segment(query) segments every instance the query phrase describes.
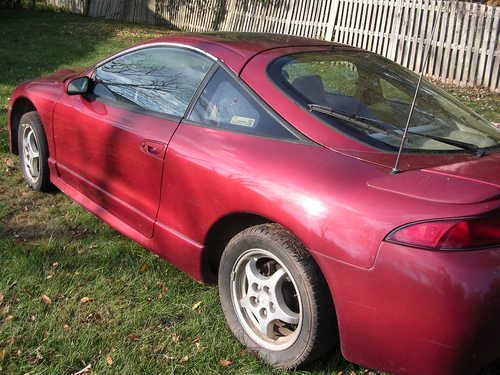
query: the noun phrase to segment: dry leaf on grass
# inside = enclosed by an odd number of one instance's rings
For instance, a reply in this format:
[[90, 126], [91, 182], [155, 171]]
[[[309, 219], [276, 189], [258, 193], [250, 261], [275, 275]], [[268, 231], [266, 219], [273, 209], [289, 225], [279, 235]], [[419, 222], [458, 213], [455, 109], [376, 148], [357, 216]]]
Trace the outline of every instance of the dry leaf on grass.
[[149, 270], [150, 267], [149, 264], [146, 263], [142, 264], [142, 265], [139, 270], [140, 273], [143, 273]]
[[63, 327], [64, 331], [69, 331], [71, 327], [67, 324], [64, 324]]
[[220, 365], [224, 367], [227, 367], [233, 364], [233, 362], [229, 360], [225, 359], [221, 359], [219, 362]]
[[84, 296], [86, 297], [82, 297], [80, 300], [80, 303], [86, 303], [94, 301], [94, 298], [88, 297]]
[[174, 343], [178, 343], [180, 341], [180, 337], [179, 335], [174, 333], [174, 334], [171, 335], [171, 339]]
[[128, 337], [131, 341], [138, 341], [140, 338], [140, 336], [133, 334], [129, 334]]
[[192, 306], [192, 310], [194, 311], [198, 309], [201, 306], [202, 302], [203, 301], [199, 301], [197, 302]]
[[184, 363], [188, 361], [189, 360], [189, 356], [185, 355], [187, 356], [183, 356], [180, 360], [181, 363]]
[[111, 356], [109, 354], [106, 358], [106, 362], [108, 365], [112, 365], [113, 364], [113, 360]]
[[13, 320], [14, 316], [13, 315], [9, 315], [5, 318], [5, 322], [9, 322]]
[[73, 375], [86, 375], [91, 373], [91, 364], [89, 364], [82, 369], [72, 374]]
[[44, 294], [43, 296], [42, 294], [42, 300], [44, 303], [49, 305], [53, 303], [52, 302], [51, 298]]
[[160, 293], [158, 295], [158, 299], [160, 299], [164, 298], [168, 291], [167, 287], [162, 283], [158, 283], [157, 285], [158, 285], [160, 289]]
[[0, 303], [2, 303], [5, 297], [4, 294], [0, 293]]

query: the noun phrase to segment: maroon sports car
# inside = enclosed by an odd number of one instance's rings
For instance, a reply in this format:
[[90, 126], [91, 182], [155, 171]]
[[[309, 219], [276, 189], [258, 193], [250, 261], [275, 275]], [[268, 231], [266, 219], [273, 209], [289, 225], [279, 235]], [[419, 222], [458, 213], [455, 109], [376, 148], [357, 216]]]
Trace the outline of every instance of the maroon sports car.
[[[11, 151], [19, 155], [27, 184], [41, 192], [56, 187], [119, 231], [203, 282], [217, 282], [227, 323], [237, 338], [272, 366], [292, 369], [332, 351], [338, 341], [344, 357], [355, 363], [400, 374], [450, 374], [475, 372], [500, 356], [500, 131], [437, 87], [423, 82], [411, 117], [409, 114], [418, 76], [375, 54], [338, 44], [284, 36], [245, 34], [180, 34], [150, 41], [126, 50], [85, 69], [68, 69], [19, 85], [8, 104], [8, 123]], [[399, 164], [393, 168], [401, 142], [403, 147]], [[409, 117], [406, 142], [401, 140]]]

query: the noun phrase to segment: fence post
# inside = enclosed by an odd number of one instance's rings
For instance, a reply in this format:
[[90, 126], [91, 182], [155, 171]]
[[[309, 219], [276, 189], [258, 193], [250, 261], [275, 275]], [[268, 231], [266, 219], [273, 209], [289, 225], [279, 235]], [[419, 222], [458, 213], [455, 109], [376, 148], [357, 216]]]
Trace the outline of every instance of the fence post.
[[285, 24], [285, 34], [289, 34], [291, 24], [292, 14], [293, 16], [293, 11], [295, 0], [291, 0], [287, 12]]
[[[395, 11], [393, 14], [394, 18], [393, 23], [393, 27], [391, 31], [391, 37], [389, 43], [388, 58], [393, 61], [397, 60], [396, 59], [397, 53], [397, 47], [399, 39], [399, 33], [401, 25], [403, 18], [403, 5], [402, 0], [398, 0], [393, 6], [395, 7]], [[391, 6], [391, 2], [387, 5]]]
[[340, 0], [331, 0], [330, 12], [329, 13], [327, 24], [326, 32], [325, 36], [325, 40], [330, 41], [334, 40], [333, 39], [333, 35], [336, 24], [336, 22], [338, 10]]

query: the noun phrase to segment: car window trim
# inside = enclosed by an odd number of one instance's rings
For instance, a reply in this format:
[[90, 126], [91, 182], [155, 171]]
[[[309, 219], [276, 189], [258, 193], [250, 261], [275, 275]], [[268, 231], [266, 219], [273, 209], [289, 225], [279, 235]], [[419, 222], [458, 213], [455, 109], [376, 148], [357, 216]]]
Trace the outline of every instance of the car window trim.
[[216, 57], [205, 51], [195, 47], [184, 44], [179, 43], [163, 42], [154, 42], [152, 43], [144, 44], [129, 48], [125, 50], [119, 52], [99, 62], [93, 66], [93, 72], [92, 76], [96, 75], [95, 74], [95, 70], [105, 64], [112, 61], [117, 58], [122, 57], [128, 54], [152, 48], [159, 48], [163, 47], [172, 48], [183, 49], [200, 54], [210, 59], [215, 62], [221, 61]]
[[262, 135], [254, 133], [246, 132], [237, 128], [232, 129], [224, 128], [217, 128], [202, 122], [190, 120], [183, 118], [180, 125], [186, 125], [199, 127], [213, 130], [218, 132], [222, 131], [241, 135], [253, 137], [275, 141], [279, 141], [292, 143], [297, 144], [309, 145], [322, 146], [312, 141], [307, 139], [297, 138], [284, 138], [268, 135]]
[[210, 81], [219, 68], [219, 63], [214, 62], [199, 85], [192, 97], [181, 119], [182, 120], [187, 119], [191, 113], [199, 98], [202, 94]]

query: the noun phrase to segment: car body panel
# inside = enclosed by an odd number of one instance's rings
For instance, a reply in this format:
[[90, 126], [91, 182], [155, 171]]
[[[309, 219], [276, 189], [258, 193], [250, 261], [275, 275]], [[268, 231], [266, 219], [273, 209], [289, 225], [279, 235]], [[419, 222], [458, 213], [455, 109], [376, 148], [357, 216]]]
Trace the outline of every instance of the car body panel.
[[[499, 326], [500, 253], [500, 249], [454, 252], [434, 252], [385, 243], [383, 238], [395, 228], [413, 221], [474, 216], [500, 210], [498, 168], [500, 157], [494, 154], [481, 158], [463, 154], [433, 155], [404, 153], [400, 168], [412, 171], [390, 174], [395, 158], [395, 153], [383, 152], [347, 136], [326, 125], [315, 116], [292, 102], [274, 84], [267, 75], [267, 65], [279, 56], [300, 51], [351, 48], [330, 43], [283, 37], [242, 40], [236, 36], [176, 34], [141, 44], [145, 47], [165, 43], [199, 49], [221, 61], [278, 114], [305, 136], [301, 140], [287, 141], [249, 135], [201, 126], [186, 121], [130, 112], [114, 106], [64, 93], [68, 79], [82, 75], [92, 76], [92, 69], [66, 70], [19, 85], [8, 104], [8, 125], [11, 132], [14, 105], [20, 100], [29, 99], [40, 115], [48, 138], [51, 181], [66, 194], [128, 237], [158, 254], [200, 281], [206, 281], [207, 235], [220, 220], [238, 214], [252, 214], [283, 225], [301, 240], [318, 264], [328, 284], [335, 305], [343, 353], [346, 358], [360, 364], [402, 374], [453, 374], [463, 370], [474, 371], [499, 355]], [[145, 155], [143, 145], [160, 147], [160, 155]]]
[[[376, 178], [368, 181], [368, 185], [371, 187], [419, 199], [438, 203], [455, 204], [470, 204], [484, 202], [500, 198], [499, 186], [492, 184], [483, 184], [468, 178], [464, 179], [455, 175], [442, 173], [438, 173], [433, 170], [415, 170], [393, 175], [387, 174], [380, 178]], [[493, 170], [489, 173], [494, 173]]]

